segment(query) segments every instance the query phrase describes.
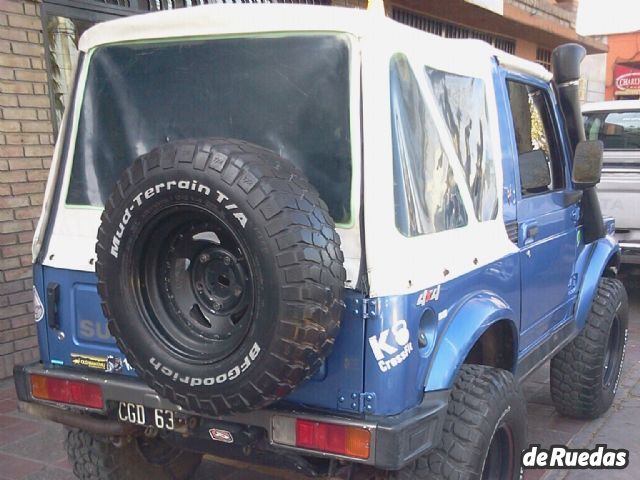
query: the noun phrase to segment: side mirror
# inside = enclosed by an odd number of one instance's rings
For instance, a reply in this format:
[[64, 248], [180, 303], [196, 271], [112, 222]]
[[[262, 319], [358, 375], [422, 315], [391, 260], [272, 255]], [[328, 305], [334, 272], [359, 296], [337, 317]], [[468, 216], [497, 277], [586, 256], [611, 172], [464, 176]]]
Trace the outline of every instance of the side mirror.
[[551, 182], [549, 167], [545, 154], [543, 150], [534, 150], [519, 155], [519, 162], [522, 190], [529, 193], [536, 193], [547, 190]]
[[583, 190], [593, 187], [600, 182], [603, 157], [603, 142], [598, 140], [592, 141], [582, 141], [577, 144], [574, 156], [572, 176], [572, 181], [575, 187]]

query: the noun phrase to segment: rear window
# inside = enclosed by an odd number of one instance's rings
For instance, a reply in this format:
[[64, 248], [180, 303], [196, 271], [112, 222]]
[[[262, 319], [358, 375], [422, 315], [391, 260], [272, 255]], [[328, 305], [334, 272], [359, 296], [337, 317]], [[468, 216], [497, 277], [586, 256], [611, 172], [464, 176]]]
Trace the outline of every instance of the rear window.
[[640, 149], [640, 111], [606, 111], [602, 112], [594, 112], [584, 113], [584, 122], [587, 140], [601, 140], [604, 144], [604, 148], [608, 150], [633, 150]]
[[263, 37], [207, 40], [174, 43], [117, 45], [100, 48], [91, 57], [81, 109], [69, 186], [66, 201], [69, 205], [102, 207], [123, 170], [137, 157], [164, 143], [188, 138], [223, 137], [245, 140], [272, 150], [301, 168], [327, 204], [336, 223], [346, 224], [351, 222], [351, 180], [352, 176], [349, 98], [349, 48], [346, 36], [320, 34], [305, 36]]

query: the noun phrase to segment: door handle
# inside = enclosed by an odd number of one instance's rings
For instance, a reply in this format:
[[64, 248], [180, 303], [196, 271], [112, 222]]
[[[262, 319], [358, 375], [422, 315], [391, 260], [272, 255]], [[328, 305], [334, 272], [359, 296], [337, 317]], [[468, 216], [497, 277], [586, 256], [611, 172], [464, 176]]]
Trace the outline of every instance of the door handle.
[[523, 235], [523, 240], [525, 245], [532, 243], [535, 239], [539, 232], [539, 226], [534, 222], [530, 223], [525, 223], [522, 225]]
[[52, 329], [56, 329], [59, 327], [58, 314], [58, 305], [60, 294], [60, 284], [52, 282], [47, 285], [46, 293], [47, 297], [47, 318], [48, 326]]

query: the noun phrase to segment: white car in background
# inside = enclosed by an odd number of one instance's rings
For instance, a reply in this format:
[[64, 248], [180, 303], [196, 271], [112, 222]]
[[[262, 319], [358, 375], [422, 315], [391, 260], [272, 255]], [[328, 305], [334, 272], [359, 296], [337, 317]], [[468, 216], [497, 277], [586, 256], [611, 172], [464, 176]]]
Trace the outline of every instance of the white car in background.
[[604, 144], [604, 160], [601, 182], [598, 186], [599, 198], [603, 214], [615, 217], [616, 233], [622, 252], [622, 262], [640, 265], [640, 100], [623, 100], [621, 101], [609, 101], [585, 104], [582, 109], [587, 140], [601, 140]]

